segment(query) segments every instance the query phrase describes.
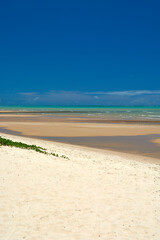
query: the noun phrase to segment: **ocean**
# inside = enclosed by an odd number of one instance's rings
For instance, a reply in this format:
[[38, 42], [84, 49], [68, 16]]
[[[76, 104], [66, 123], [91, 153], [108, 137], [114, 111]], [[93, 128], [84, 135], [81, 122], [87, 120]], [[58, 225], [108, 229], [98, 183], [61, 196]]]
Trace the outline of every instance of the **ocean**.
[[160, 107], [118, 107], [98, 106], [0, 106], [0, 114], [13, 112], [16, 114], [43, 114], [53, 116], [64, 116], [62, 115], [72, 116], [94, 118], [110, 120], [144, 120], [159, 121], [160, 119]]

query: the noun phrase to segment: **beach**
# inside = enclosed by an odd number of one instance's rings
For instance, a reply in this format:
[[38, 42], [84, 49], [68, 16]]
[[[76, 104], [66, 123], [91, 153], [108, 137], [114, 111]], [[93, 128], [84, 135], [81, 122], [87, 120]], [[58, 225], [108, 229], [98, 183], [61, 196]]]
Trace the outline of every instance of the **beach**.
[[15, 240], [19, 239], [34, 240], [73, 240], [107, 240], [131, 240], [156, 240], [160, 238], [159, 226], [160, 222], [160, 209], [159, 205], [160, 199], [160, 127], [159, 120], [153, 121], [146, 119], [133, 119], [129, 120], [119, 119], [111, 119], [93, 114], [92, 116], [84, 116], [80, 114], [68, 114], [20, 112], [8, 112], [0, 113], [0, 136], [14, 141], [45, 148], [48, 153], [54, 153], [58, 157], [29, 150], [6, 146], [0, 146], [0, 239]]
[[69, 159], [55, 157], [39, 153], [29, 150], [0, 146], [0, 187], [1, 191], [0, 212], [0, 239], [30, 239], [39, 240], [44, 239], [69, 240], [73, 239], [84, 240], [96, 239], [127, 240], [133, 239], [156, 240], [160, 238], [159, 226], [160, 222], [160, 209], [159, 205], [160, 199], [159, 189], [160, 183], [160, 167], [145, 157], [140, 157], [129, 154], [119, 153], [111, 151], [104, 151], [65, 144], [32, 139], [23, 137], [1, 134], [2, 137], [43, 147], [50, 151], [67, 156]]

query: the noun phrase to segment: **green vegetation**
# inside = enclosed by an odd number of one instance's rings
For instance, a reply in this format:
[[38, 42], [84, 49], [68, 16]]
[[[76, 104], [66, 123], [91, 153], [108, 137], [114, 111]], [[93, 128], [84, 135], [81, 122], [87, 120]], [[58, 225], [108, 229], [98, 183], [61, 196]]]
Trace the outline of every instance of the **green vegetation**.
[[23, 149], [35, 150], [34, 151], [49, 155], [52, 155], [56, 157], [61, 157], [66, 159], [70, 159], [64, 155], [59, 155], [55, 153], [48, 153], [45, 148], [40, 147], [35, 145], [30, 145], [20, 142], [15, 142], [11, 140], [0, 137], [0, 146], [8, 146], [15, 147]]

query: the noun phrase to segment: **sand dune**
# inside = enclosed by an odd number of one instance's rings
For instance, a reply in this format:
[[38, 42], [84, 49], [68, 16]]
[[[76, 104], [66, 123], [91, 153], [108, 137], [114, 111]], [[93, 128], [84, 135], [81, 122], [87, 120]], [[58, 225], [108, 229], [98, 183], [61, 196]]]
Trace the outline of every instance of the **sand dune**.
[[143, 157], [139, 158], [131, 155], [114, 153], [107, 151], [100, 151], [69, 145], [25, 138], [1, 134], [1, 136], [7, 137], [13, 140], [25, 142], [31, 144], [36, 144], [47, 148], [47, 150], [68, 156], [70, 160], [45, 155], [29, 150], [0, 146], [0, 240], [19, 240], [24, 239], [31, 240], [94, 240], [98, 239], [107, 240], [156, 240], [160, 239], [160, 234], [159, 230], [160, 222], [160, 209], [159, 205], [160, 199], [160, 166], [149, 162]]

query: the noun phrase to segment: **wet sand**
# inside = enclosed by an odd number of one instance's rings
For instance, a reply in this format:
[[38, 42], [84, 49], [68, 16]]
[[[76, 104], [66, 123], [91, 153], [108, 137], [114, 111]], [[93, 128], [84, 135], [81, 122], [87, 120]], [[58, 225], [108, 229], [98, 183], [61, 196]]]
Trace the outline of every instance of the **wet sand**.
[[160, 140], [156, 140], [160, 138], [160, 124], [158, 123], [139, 121], [110, 121], [106, 119], [84, 117], [63, 115], [61, 117], [56, 115], [25, 115], [23, 114], [19, 115], [15, 115], [11, 114], [4, 114], [0, 115], [0, 132], [9, 133], [16, 135], [21, 135], [36, 138], [46, 139], [47, 140], [86, 146], [95, 148], [106, 149], [147, 156], [156, 158], [160, 159]]

